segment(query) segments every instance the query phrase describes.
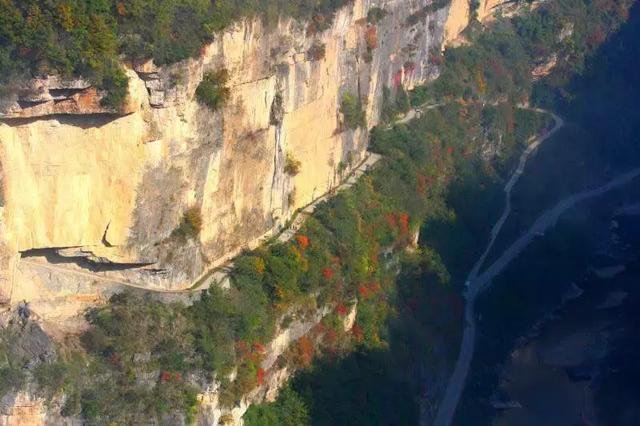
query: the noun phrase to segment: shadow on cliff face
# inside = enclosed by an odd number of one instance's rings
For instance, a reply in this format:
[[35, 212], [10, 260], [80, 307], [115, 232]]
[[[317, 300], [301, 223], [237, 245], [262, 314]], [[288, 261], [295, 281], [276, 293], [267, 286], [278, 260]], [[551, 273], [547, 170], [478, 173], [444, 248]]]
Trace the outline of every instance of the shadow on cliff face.
[[105, 261], [106, 262], [100, 262], [92, 260], [88, 257], [92, 254], [86, 251], [86, 256], [82, 255], [82, 250], [78, 247], [77, 254], [68, 256], [59, 254], [57, 250], [63, 248], [44, 248], [42, 249], [33, 249], [22, 252], [21, 257], [27, 259], [29, 258], [44, 257], [49, 264], [73, 264], [84, 269], [95, 272], [122, 271], [132, 269], [141, 268], [150, 265], [154, 263], [121, 263]]
[[0, 118], [0, 122], [8, 126], [13, 127], [26, 126], [38, 121], [49, 120], [55, 120], [62, 125], [78, 127], [84, 129], [99, 128], [127, 115], [103, 113], [97, 114], [74, 115], [70, 114], [60, 114], [27, 118]]

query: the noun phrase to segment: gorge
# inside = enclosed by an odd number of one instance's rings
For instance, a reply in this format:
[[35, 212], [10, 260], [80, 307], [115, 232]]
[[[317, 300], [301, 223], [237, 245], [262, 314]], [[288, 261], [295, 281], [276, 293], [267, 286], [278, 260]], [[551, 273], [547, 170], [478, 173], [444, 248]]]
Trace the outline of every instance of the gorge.
[[[220, 12], [225, 2], [184, 2], [204, 14], [223, 15], [224, 26], [205, 22], [206, 35], [176, 62], [167, 58], [180, 50], [132, 52], [146, 35], [126, 26], [144, 0], [110, 3], [99, 12], [115, 16], [120, 46], [117, 72], [106, 70], [101, 82], [92, 68], [86, 74], [42, 72], [42, 63], [31, 79], [6, 79], [0, 92], [0, 295], [4, 312], [0, 348], [0, 422], [4, 424], [403, 424], [433, 418], [452, 368], [463, 323], [462, 274], [481, 253], [501, 208], [501, 187], [534, 134], [540, 134], [550, 123], [536, 110], [523, 110], [520, 104], [555, 106], [549, 99], [564, 95], [566, 80], [620, 26], [633, 3], [376, 0], [317, 2], [308, 16], [273, 0], [273, 9], [237, 14]], [[52, 14], [60, 14], [62, 32], [81, 24], [81, 19], [65, 19], [68, 4], [73, 13], [82, 7], [64, 1]], [[325, 386], [322, 377], [361, 375], [344, 386]], [[326, 389], [343, 400], [315, 403], [312, 396]], [[370, 412], [361, 416], [351, 397], [369, 403]], [[37, 20], [33, 5], [24, 10], [27, 26]], [[116, 105], [120, 81], [126, 81], [126, 96]], [[29, 56], [30, 48], [15, 49], [16, 61]], [[182, 41], [180, 30], [168, 34], [169, 43]], [[386, 383], [378, 389], [369, 373]], [[192, 16], [195, 33], [200, 21]]]

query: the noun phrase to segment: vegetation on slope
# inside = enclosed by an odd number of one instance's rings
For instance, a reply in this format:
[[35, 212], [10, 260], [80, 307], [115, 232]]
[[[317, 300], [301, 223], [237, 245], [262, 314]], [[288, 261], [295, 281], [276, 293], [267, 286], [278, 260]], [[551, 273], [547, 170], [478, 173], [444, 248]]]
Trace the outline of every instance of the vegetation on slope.
[[[518, 115], [525, 112], [513, 108], [518, 103], [530, 100], [547, 105], [563, 105], [591, 118], [592, 127], [602, 128], [597, 132], [603, 137], [612, 130], [594, 117], [603, 111], [594, 107], [594, 102], [574, 104], [573, 94], [584, 91], [592, 101], [601, 99], [609, 90], [597, 90], [571, 81], [571, 77], [583, 69], [593, 52], [626, 18], [631, 1], [621, 2], [568, 0], [548, 3], [533, 13], [497, 22], [495, 28], [475, 36], [473, 45], [447, 50], [440, 78], [433, 84], [417, 89], [412, 98], [413, 105], [440, 102], [459, 102], [463, 107], [439, 125], [440, 114], [427, 111], [429, 123], [438, 127], [437, 136], [465, 137], [454, 133], [458, 126], [473, 135], [483, 135], [491, 140], [516, 141], [526, 137], [540, 124]], [[437, 296], [429, 293], [426, 298], [420, 298], [419, 309], [410, 317], [388, 316], [389, 350], [370, 351], [360, 347], [356, 353], [337, 360], [329, 358], [295, 378], [287, 395], [293, 390], [304, 402], [313, 424], [418, 424], [418, 405], [407, 402], [424, 392], [424, 383], [439, 384], [423, 368], [434, 363], [433, 352], [424, 351], [425, 346], [442, 349], [432, 323], [420, 320], [431, 313]], [[491, 206], [499, 206], [499, 191], [494, 197], [479, 190], [473, 155], [458, 163], [462, 167], [455, 172], [459, 177], [450, 187], [447, 202], [451, 209], [448, 216], [424, 217], [423, 244], [438, 255], [438, 267], [412, 268], [411, 263], [405, 263], [395, 288], [396, 294], [402, 294], [404, 285], [414, 285], [409, 301], [439, 286], [431, 284], [437, 271], [448, 272], [454, 284], [461, 284], [475, 254], [483, 246], [481, 235], [487, 235]], [[624, 118], [615, 133], [625, 134], [628, 142], [638, 110], [629, 105], [630, 96], [624, 96], [623, 107], [617, 108], [614, 101], [606, 103]], [[260, 424], [260, 418], [283, 416], [278, 402], [252, 407], [247, 416], [248, 425]], [[603, 78], [612, 79], [622, 94], [635, 74], [625, 71], [634, 67], [622, 67], [617, 71], [599, 74], [588, 79], [593, 83]], [[490, 393], [473, 393], [473, 409], [465, 405], [465, 422], [477, 423], [489, 407], [482, 397]], [[559, 60], [554, 73], [547, 79], [534, 83], [530, 77], [532, 70], [557, 52]], [[399, 297], [387, 298], [392, 310], [401, 313], [410, 312], [411, 304]], [[483, 104], [499, 103], [493, 108], [479, 109], [480, 121], [477, 125], [469, 111], [476, 102]], [[496, 133], [480, 124], [484, 120], [498, 124]], [[445, 313], [439, 311], [433, 320], [447, 323]], [[478, 370], [490, 375], [492, 362]], [[402, 175], [404, 163], [400, 163], [393, 176]], [[394, 116], [397, 106], [390, 104], [388, 116]], [[619, 56], [631, 62], [633, 56], [627, 53]], [[501, 165], [507, 169], [511, 163], [505, 158]], [[494, 312], [503, 311], [502, 299], [495, 302], [502, 306]], [[381, 133], [374, 133], [374, 146], [380, 146], [375, 142]], [[417, 355], [415, 359], [407, 358], [407, 352]], [[620, 151], [628, 154], [637, 147]], [[598, 62], [609, 65], [611, 59]], [[415, 371], [422, 371], [423, 375], [416, 377]], [[621, 147], [608, 150], [613, 154]], [[393, 339], [398, 334], [406, 339]], [[483, 163], [475, 163], [481, 171]], [[569, 32], [569, 23], [576, 23]], [[456, 221], [465, 218], [462, 226]], [[469, 140], [464, 146], [474, 146]], [[391, 145], [398, 148], [398, 140]]]
[[[404, 413], [410, 421], [418, 415], [414, 397], [420, 385], [419, 378], [405, 368], [420, 366], [425, 359], [437, 359], [438, 342], [447, 341], [459, 330], [460, 300], [456, 293], [459, 275], [481, 245], [480, 236], [489, 233], [487, 211], [498, 203], [501, 170], [509, 167], [511, 155], [541, 124], [538, 116], [517, 110], [512, 103], [484, 106], [472, 100], [522, 100], [527, 94], [520, 89], [519, 73], [530, 71], [537, 57], [522, 46], [540, 32], [516, 32], [513, 24], [499, 22], [496, 36], [480, 35], [477, 41], [479, 54], [465, 46], [447, 53], [442, 77], [433, 88], [417, 91], [411, 102], [420, 103], [427, 99], [457, 100], [440, 109], [427, 111], [422, 118], [386, 131], [378, 128], [372, 136], [372, 148], [385, 156], [382, 164], [353, 187], [319, 207], [292, 242], [273, 244], [242, 255], [235, 261], [230, 290], [212, 289], [190, 307], [127, 294], [115, 296], [110, 304], [89, 314], [91, 326], [82, 339], [87, 354], [79, 362], [78, 355], [63, 355], [61, 365], [68, 371], [63, 382], [46, 386], [51, 394], [62, 390], [69, 396], [63, 411], [67, 415], [81, 415], [96, 423], [120, 422], [129, 423], [194, 411], [196, 389], [215, 377], [223, 383], [223, 403], [232, 405], [241, 395], [265, 380], [260, 365], [267, 343], [279, 325], [286, 325], [293, 306], [333, 306], [335, 308], [311, 338], [301, 340], [289, 355], [300, 365], [310, 365], [317, 345], [337, 371], [325, 382], [325, 370], [302, 377], [293, 388], [298, 395], [275, 406], [307, 406], [313, 418], [327, 419], [329, 399], [313, 402], [318, 395], [343, 397], [345, 416], [355, 414], [347, 409], [369, 400], [371, 411], [358, 414], [363, 423], [390, 419], [398, 414], [394, 406], [381, 404], [373, 384], [385, 382], [411, 404]], [[407, 257], [399, 281], [384, 249], [405, 247], [420, 226], [425, 230], [424, 248]], [[483, 144], [498, 139], [503, 140], [502, 154], [491, 164], [481, 160]], [[353, 300], [358, 300], [358, 316], [353, 330], [345, 334], [341, 322]], [[227, 376], [237, 366], [237, 378], [231, 382]], [[367, 391], [357, 386], [357, 380], [370, 386]], [[602, 16], [593, 12], [591, 19], [598, 23]], [[511, 56], [513, 46], [525, 54]], [[281, 418], [279, 413], [262, 413], [271, 418]], [[456, 51], [469, 53], [472, 62]], [[488, 65], [497, 60], [503, 68]]]
[[[586, 59], [583, 72], [573, 76], [561, 90], [553, 90], [558, 78], [552, 76], [548, 87], [537, 87], [538, 92], [553, 95], [542, 98], [568, 120], [569, 128], [559, 133], [553, 149], [537, 153], [545, 169], [531, 170], [532, 177], [524, 176], [514, 208], [524, 205], [523, 213], [508, 237], [518, 236], [542, 212], [569, 194], [599, 185], [632, 166], [637, 167], [640, 162], [640, 145], [636, 142], [640, 127], [640, 114], [636, 103], [640, 95], [640, 80], [634, 71], [637, 67], [640, 50], [640, 5], [636, 2], [630, 13], [628, 22]], [[482, 314], [485, 331], [477, 344], [473, 370], [457, 419], [462, 423], [491, 417], [495, 412], [482, 398], [494, 392], [499, 382], [499, 366], [505, 362], [518, 339], [529, 331], [552, 307], [561, 304], [566, 286], [573, 281], [582, 287], [585, 272], [595, 262], [592, 256], [596, 248], [600, 249], [603, 239], [594, 223], [610, 221], [609, 209], [605, 216], [598, 206], [601, 200], [596, 204], [582, 207], [571, 215], [544, 238], [536, 242], [505, 271], [492, 288], [478, 302], [478, 309]], [[595, 388], [599, 422], [618, 425], [627, 424], [622, 407], [638, 395], [629, 391], [627, 378], [637, 377], [638, 365], [621, 358], [615, 368], [605, 369]], [[609, 197], [634, 198], [615, 192]], [[497, 248], [494, 258], [506, 246], [506, 241]], [[625, 188], [624, 194], [635, 190], [632, 184]], [[598, 218], [601, 213], [608, 219]]]
[[64, 76], [81, 75], [91, 80], [97, 87], [109, 91], [110, 95], [105, 101], [111, 106], [116, 106], [123, 100], [127, 90], [127, 80], [119, 64], [120, 54], [131, 60], [153, 58], [157, 64], [173, 63], [196, 55], [204, 44], [212, 39], [214, 32], [222, 30], [243, 17], [262, 16], [267, 22], [274, 22], [281, 16], [312, 20], [308, 31], [322, 31], [330, 25], [333, 13], [352, 0], [304, 0], [293, 2], [288, 0], [14, 0], [2, 0], [0, 6], [0, 82], [5, 85], [30, 75], [58, 73]]
[[[66, 395], [63, 415], [79, 415], [94, 423], [132, 423], [184, 414], [189, 420], [196, 407], [196, 392], [215, 378], [222, 382], [221, 402], [228, 406], [266, 379], [260, 364], [264, 357], [266, 344], [273, 336], [278, 326], [286, 326], [292, 313], [318, 306], [332, 306], [333, 312], [307, 337], [299, 340], [281, 362], [308, 367], [316, 353], [332, 354], [334, 360], [346, 359], [356, 346], [364, 351], [385, 353], [392, 344], [412, 349], [418, 341], [430, 342], [456, 335], [461, 305], [437, 250], [420, 250], [408, 258], [407, 276], [425, 276], [425, 286], [413, 278], [399, 286], [385, 249], [399, 249], [410, 243], [413, 232], [429, 217], [456, 224], [458, 220], [444, 206], [447, 190], [457, 191], [454, 176], [468, 176], [461, 187], [485, 185], [490, 195], [498, 179], [478, 161], [479, 151], [467, 126], [486, 126], [496, 132], [502, 120], [484, 123], [481, 105], [451, 105], [411, 124], [374, 133], [372, 144], [385, 157], [382, 164], [353, 187], [321, 205], [291, 242], [275, 243], [244, 254], [234, 261], [231, 289], [223, 290], [215, 286], [192, 305], [167, 304], [131, 293], [115, 295], [107, 306], [93, 310], [87, 317], [92, 327], [81, 338], [86, 354], [62, 353], [56, 363], [46, 363], [35, 379], [49, 398], [62, 392]], [[354, 300], [358, 301], [358, 317], [352, 331], [345, 333], [342, 322]], [[426, 344], [416, 351], [402, 351], [398, 362], [416, 361], [432, 349]], [[430, 333], [433, 339], [418, 338], [401, 325], [408, 320], [416, 334]], [[185, 215], [185, 225], [197, 229], [197, 219]], [[283, 407], [302, 406], [295, 395], [290, 402], [281, 402]], [[235, 381], [227, 378], [237, 368]], [[425, 312], [419, 306], [430, 306]]]

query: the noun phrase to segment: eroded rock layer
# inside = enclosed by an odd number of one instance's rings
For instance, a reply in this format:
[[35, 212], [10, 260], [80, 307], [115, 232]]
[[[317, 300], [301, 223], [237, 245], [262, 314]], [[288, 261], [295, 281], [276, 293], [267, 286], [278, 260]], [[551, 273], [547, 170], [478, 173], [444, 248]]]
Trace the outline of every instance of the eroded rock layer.
[[[99, 94], [82, 79], [65, 82], [53, 77], [30, 83], [32, 102], [5, 102], [4, 117], [0, 122], [0, 150], [2, 189], [0, 228], [2, 232], [0, 291], [3, 301], [30, 300], [34, 309], [46, 317], [56, 294], [75, 297], [74, 311], [101, 298], [106, 284], [177, 290], [190, 287], [210, 269], [281, 228], [294, 211], [334, 188], [366, 155], [367, 129], [349, 130], [340, 112], [340, 103], [346, 92], [358, 96], [365, 105], [368, 128], [378, 123], [384, 88], [411, 87], [435, 77], [437, 69], [428, 59], [442, 48], [447, 22], [456, 4], [434, 10], [429, 0], [358, 1], [338, 11], [330, 29], [318, 34], [308, 34], [305, 23], [284, 19], [274, 28], [266, 28], [258, 19], [240, 22], [203, 48], [199, 57], [159, 69], [152, 62], [129, 64], [129, 97], [124, 109], [118, 113], [99, 109]], [[205, 72], [228, 69], [231, 98], [221, 110], [213, 111], [197, 102], [194, 94]], [[196, 238], [186, 238], [177, 232], [187, 211], [197, 211], [202, 219], [201, 230]], [[379, 23], [366, 22], [370, 7], [383, 7], [388, 13]], [[301, 162], [298, 175], [286, 171], [287, 155]], [[459, 16], [446, 37], [456, 37], [462, 26]], [[324, 46], [322, 58], [310, 53], [313, 46]], [[75, 283], [74, 287], [60, 292], [61, 283]]]

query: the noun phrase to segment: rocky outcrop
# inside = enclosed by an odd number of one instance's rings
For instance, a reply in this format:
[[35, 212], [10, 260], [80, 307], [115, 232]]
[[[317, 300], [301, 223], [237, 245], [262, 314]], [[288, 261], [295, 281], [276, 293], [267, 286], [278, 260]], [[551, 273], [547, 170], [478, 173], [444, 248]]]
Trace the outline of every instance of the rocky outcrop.
[[468, 26], [470, 17], [470, 4], [469, 0], [452, 0], [450, 8], [446, 22], [445, 21], [444, 34], [443, 47], [450, 46], [454, 46], [460, 44], [462, 41], [462, 31]]
[[[265, 402], [273, 402], [277, 398], [279, 391], [295, 372], [295, 367], [286, 362], [276, 362], [297, 340], [306, 335], [321, 322], [324, 317], [333, 310], [328, 307], [321, 307], [301, 318], [294, 319], [290, 325], [280, 330], [267, 347], [264, 359], [261, 363], [261, 367], [265, 372], [265, 381], [242, 398], [239, 403], [232, 407], [225, 407], [220, 404], [219, 397], [219, 385], [215, 383], [199, 396], [199, 410], [197, 424], [202, 425], [242, 425], [242, 418], [251, 405]], [[357, 307], [355, 303], [344, 318], [344, 328], [346, 332], [350, 331], [354, 325], [357, 314]]]
[[[340, 103], [344, 93], [357, 94], [364, 103], [369, 127], [377, 124], [384, 87], [413, 86], [437, 76], [437, 68], [429, 62], [430, 51], [441, 47], [449, 6], [428, 13], [415, 22], [407, 18], [430, 3], [426, 0], [402, 0], [379, 2], [360, 0], [337, 12], [331, 28], [321, 34], [308, 34], [304, 23], [284, 19], [274, 28], [265, 28], [259, 20], [242, 21], [203, 48], [200, 57], [165, 67], [156, 67], [152, 62], [136, 63], [128, 70], [130, 95], [124, 112], [106, 115], [99, 107], [99, 94], [83, 80], [66, 81], [53, 77], [30, 82], [33, 94], [6, 110], [0, 125], [0, 154], [3, 192], [2, 219], [5, 280], [0, 291], [5, 295], [33, 293], [30, 276], [48, 279], [29, 265], [37, 250], [48, 250], [47, 255], [36, 259], [74, 268], [155, 289], [183, 289], [242, 249], [277, 231], [295, 210], [334, 188], [345, 174], [366, 153], [367, 129], [350, 130], [341, 122]], [[223, 109], [214, 112], [197, 102], [194, 94], [205, 72], [223, 68], [229, 70], [231, 99]], [[182, 237], [175, 232], [188, 209], [195, 209], [203, 219], [198, 237]], [[377, 24], [367, 23], [367, 11], [373, 6], [383, 6], [389, 13]], [[287, 153], [301, 162], [300, 173], [293, 177], [284, 171]], [[324, 45], [324, 58], [307, 54], [314, 45]], [[91, 282], [87, 275], [76, 275], [77, 281]], [[49, 277], [59, 273], [51, 267]]]
[[107, 93], [97, 89], [88, 81], [82, 78], [64, 78], [52, 75], [36, 78], [20, 84], [2, 88], [4, 96], [0, 97], [0, 118], [8, 119], [23, 118], [33, 118], [59, 114], [89, 115], [94, 114], [115, 114], [122, 115], [130, 113], [136, 109], [136, 105], [129, 102], [119, 109], [107, 107], [101, 103]]

